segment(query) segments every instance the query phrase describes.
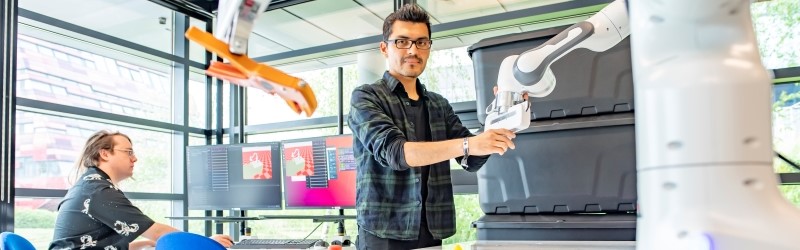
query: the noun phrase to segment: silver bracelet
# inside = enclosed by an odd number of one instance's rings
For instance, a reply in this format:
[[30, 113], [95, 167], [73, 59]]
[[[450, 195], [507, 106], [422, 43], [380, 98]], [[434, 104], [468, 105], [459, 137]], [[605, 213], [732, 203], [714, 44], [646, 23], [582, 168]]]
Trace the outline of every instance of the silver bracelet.
[[469, 148], [468, 137], [465, 137], [463, 140], [463, 151], [464, 155], [460, 163], [461, 166], [465, 169], [468, 167], [467, 160], [469, 153]]

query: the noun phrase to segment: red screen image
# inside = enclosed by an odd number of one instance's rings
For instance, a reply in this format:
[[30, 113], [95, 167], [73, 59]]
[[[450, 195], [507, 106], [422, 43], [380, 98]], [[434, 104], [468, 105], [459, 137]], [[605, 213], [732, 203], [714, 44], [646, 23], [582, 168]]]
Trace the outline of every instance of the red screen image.
[[284, 169], [284, 195], [287, 208], [318, 208], [355, 207], [356, 183], [356, 172], [352, 148], [352, 136], [346, 135], [323, 138], [317, 138], [300, 141], [283, 142], [282, 160]]
[[242, 157], [243, 179], [272, 179], [272, 171], [271, 148], [267, 146], [265, 147], [246, 147], [242, 148]]

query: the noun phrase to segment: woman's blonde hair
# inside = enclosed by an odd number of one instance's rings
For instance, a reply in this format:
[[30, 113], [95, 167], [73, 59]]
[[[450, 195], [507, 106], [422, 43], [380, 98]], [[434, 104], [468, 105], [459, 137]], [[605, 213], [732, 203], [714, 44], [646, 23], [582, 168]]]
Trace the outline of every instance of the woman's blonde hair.
[[127, 135], [119, 132], [113, 132], [106, 130], [101, 130], [92, 135], [86, 142], [76, 163], [75, 166], [74, 176], [70, 176], [69, 180], [71, 185], [77, 183], [78, 178], [83, 175], [89, 167], [95, 167], [99, 164], [100, 154], [100, 150], [111, 150], [115, 146], [113, 140], [114, 136], [122, 136], [131, 141]]

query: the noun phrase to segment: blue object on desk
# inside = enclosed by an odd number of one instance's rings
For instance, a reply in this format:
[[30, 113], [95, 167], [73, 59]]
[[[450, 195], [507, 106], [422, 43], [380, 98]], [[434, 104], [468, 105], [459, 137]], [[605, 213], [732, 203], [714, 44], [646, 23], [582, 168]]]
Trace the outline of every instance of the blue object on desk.
[[307, 249], [315, 246], [315, 244], [320, 240], [312, 239], [249, 239], [245, 239], [232, 246], [230, 249]]
[[0, 236], [0, 242], [2, 242], [2, 249], [7, 250], [35, 250], [34, 246], [26, 239], [21, 236], [11, 232], [3, 232]]
[[210, 250], [227, 250], [222, 245], [210, 238], [195, 234], [186, 232], [173, 232], [161, 236], [156, 243], [156, 249], [184, 250], [193, 250], [197, 249]]

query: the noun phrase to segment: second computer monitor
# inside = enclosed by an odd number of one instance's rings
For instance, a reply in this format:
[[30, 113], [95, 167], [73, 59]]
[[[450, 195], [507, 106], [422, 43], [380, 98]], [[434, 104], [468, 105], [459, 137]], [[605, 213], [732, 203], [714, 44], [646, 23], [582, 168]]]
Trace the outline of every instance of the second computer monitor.
[[352, 148], [353, 140], [351, 135], [323, 137], [285, 141], [281, 143], [282, 151], [282, 162], [284, 177], [284, 198], [286, 208], [354, 208], [356, 192], [356, 166]]

